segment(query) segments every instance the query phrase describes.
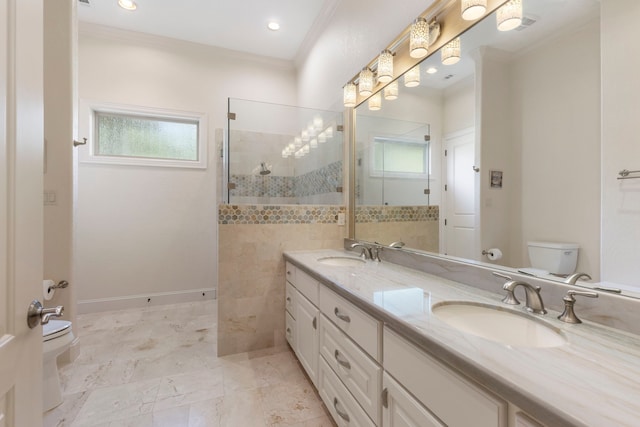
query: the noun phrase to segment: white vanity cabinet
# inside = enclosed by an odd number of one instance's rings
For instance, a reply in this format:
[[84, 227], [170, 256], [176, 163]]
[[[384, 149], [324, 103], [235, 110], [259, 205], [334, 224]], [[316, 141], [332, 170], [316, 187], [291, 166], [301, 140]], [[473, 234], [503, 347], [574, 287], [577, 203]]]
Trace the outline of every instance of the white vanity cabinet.
[[319, 294], [319, 283], [303, 271], [298, 270], [295, 266], [287, 261], [286, 266], [286, 275], [287, 281], [285, 291], [285, 332], [287, 340], [293, 349], [301, 364], [316, 387], [318, 378], [319, 338], [318, 330], [319, 316], [319, 311], [317, 307]]
[[383, 377], [383, 393], [382, 397], [383, 411], [383, 421], [382, 425], [385, 427], [446, 427], [428, 411], [416, 399], [388, 374], [386, 372]]
[[471, 382], [452, 371], [389, 329], [385, 327], [384, 334], [384, 365], [385, 371], [398, 381], [432, 413], [446, 425], [450, 427], [507, 427], [508, 403], [488, 391]]

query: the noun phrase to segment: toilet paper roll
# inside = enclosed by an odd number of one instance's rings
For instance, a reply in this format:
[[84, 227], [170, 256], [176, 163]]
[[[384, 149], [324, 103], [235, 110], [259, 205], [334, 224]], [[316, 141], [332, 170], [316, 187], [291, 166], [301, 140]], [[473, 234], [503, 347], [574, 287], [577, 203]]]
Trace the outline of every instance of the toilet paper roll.
[[499, 260], [501, 259], [503, 255], [500, 249], [496, 248], [492, 248], [488, 250], [488, 254], [487, 255], [489, 259], [489, 260], [494, 261]]
[[55, 293], [55, 289], [53, 287], [56, 283], [52, 280], [43, 280], [43, 296], [44, 300], [48, 300], [47, 301], [52, 299]]

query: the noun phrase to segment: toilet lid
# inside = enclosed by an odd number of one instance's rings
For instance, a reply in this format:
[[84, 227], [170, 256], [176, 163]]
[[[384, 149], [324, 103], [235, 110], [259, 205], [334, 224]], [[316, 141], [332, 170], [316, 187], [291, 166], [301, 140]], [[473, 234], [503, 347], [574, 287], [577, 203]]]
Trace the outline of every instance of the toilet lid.
[[50, 320], [47, 324], [43, 325], [43, 341], [47, 341], [69, 333], [71, 330], [71, 322], [62, 320]]

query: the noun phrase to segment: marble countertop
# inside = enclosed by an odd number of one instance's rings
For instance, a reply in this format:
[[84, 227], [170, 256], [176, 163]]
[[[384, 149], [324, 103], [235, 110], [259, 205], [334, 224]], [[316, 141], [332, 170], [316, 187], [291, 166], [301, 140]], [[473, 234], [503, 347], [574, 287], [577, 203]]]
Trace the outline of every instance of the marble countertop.
[[356, 267], [331, 266], [317, 262], [318, 258], [332, 256], [345, 256], [356, 257], [354, 253], [340, 250], [286, 251], [285, 258], [380, 320], [450, 367], [475, 380], [506, 400], [516, 405], [550, 427], [621, 426], [640, 427], [640, 336], [586, 321], [575, 326], [557, 320], [559, 313], [551, 310], [544, 316], [528, 314], [556, 330], [567, 340], [565, 344], [557, 347], [539, 348], [509, 346], [460, 331], [446, 324], [430, 311], [436, 303], [447, 301], [464, 301], [487, 304], [523, 313], [523, 306], [509, 306], [501, 303], [502, 295], [477, 289], [473, 287], [387, 262], [379, 263], [371, 261]]

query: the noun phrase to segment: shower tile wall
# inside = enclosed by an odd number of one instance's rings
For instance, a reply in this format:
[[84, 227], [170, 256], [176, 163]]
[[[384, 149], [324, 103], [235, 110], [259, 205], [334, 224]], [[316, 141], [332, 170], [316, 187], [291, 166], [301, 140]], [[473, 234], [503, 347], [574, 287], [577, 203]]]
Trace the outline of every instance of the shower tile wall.
[[439, 252], [439, 206], [358, 206], [356, 210], [356, 234], [359, 239], [389, 243], [396, 241], [403, 241], [409, 247], [432, 252]]
[[275, 346], [284, 344], [284, 317], [285, 269], [282, 253], [286, 250], [318, 249], [329, 248], [340, 249], [346, 236], [346, 227], [337, 225], [337, 214], [345, 212], [345, 206], [320, 206], [234, 205], [220, 204], [219, 208], [218, 293], [219, 320], [218, 327], [218, 356]]

